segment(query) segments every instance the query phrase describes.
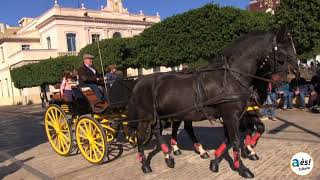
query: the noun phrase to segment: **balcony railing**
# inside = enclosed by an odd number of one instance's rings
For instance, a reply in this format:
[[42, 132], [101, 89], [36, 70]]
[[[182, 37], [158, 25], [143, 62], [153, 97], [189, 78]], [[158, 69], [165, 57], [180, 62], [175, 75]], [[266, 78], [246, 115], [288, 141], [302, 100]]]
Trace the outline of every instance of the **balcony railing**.
[[78, 52], [58, 52], [58, 56], [77, 56], [78, 54]]

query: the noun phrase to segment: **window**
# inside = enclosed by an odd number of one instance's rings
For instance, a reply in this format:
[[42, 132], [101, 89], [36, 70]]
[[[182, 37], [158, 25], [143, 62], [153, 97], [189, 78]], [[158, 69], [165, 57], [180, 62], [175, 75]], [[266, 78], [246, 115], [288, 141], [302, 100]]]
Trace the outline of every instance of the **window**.
[[76, 50], [76, 34], [74, 33], [67, 33], [66, 36], [67, 40], [67, 44], [68, 52], [75, 52]]
[[51, 49], [51, 38], [49, 37], [46, 38], [47, 42], [47, 48], [50, 49]]
[[122, 36], [120, 32], [116, 32], [113, 34], [113, 38], [121, 38]]
[[2, 81], [0, 79], [0, 85], [2, 97], [4, 96], [3, 92]]
[[25, 45], [21, 45], [22, 50], [30, 50], [30, 45], [29, 45], [23, 44]]
[[93, 34], [91, 35], [92, 39], [92, 43], [95, 43], [99, 41], [100, 39], [100, 34]]
[[160, 72], [160, 67], [155, 67], [154, 69], [153, 67], [153, 72]]
[[4, 63], [5, 62], [4, 55], [3, 47], [0, 47], [1, 51], [2, 63]]

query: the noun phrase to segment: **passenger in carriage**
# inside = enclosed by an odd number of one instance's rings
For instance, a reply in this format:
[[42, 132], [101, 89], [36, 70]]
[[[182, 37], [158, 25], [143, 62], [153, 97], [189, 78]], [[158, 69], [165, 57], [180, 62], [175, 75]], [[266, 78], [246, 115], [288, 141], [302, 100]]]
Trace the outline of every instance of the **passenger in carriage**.
[[65, 71], [63, 77], [62, 84], [61, 82], [60, 90], [61, 96], [65, 97], [65, 98], [67, 102], [71, 102], [72, 100], [72, 86], [77, 84], [76, 83], [75, 72], [67, 71]]
[[93, 66], [93, 58], [95, 57], [89, 54], [84, 54], [83, 57], [83, 64], [78, 70], [79, 82], [79, 86], [82, 87], [90, 87], [93, 92], [94, 92], [98, 99], [102, 100], [100, 101], [104, 101], [106, 100], [103, 94], [100, 89], [99, 90], [98, 84], [101, 83], [102, 78], [99, 78], [98, 72], [97, 71]]
[[117, 69], [117, 68], [116, 64], [113, 64], [109, 65], [106, 69], [106, 73], [105, 78], [108, 85], [112, 86], [112, 83], [116, 81], [116, 80], [120, 78], [116, 73]]

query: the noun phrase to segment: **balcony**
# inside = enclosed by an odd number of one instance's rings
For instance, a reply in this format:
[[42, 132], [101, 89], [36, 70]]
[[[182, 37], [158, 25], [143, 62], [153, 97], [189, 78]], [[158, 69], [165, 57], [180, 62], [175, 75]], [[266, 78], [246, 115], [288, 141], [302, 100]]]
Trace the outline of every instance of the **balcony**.
[[51, 57], [53, 58], [57, 57], [57, 49], [31, 49], [29, 50], [21, 50], [15, 53], [8, 57], [8, 62], [11, 64], [17, 64], [21, 61], [30, 60], [42, 60], [47, 59]]
[[15, 53], [8, 57], [8, 62], [11, 64], [7, 66], [11, 66], [18, 67], [26, 64], [38, 62], [40, 60], [44, 60], [50, 58], [54, 58], [60, 56], [75, 56], [79, 53], [77, 52], [58, 52], [58, 50], [56, 49], [32, 49], [28, 50], [21, 50]]

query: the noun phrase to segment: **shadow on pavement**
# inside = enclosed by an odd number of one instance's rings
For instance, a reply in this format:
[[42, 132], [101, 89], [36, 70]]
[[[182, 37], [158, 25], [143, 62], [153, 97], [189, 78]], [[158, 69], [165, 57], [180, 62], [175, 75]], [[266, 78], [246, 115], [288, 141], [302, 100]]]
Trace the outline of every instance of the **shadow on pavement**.
[[24, 164], [24, 162], [26, 162], [34, 158], [32, 157], [19, 161], [15, 162], [13, 162], [9, 165], [8, 166], [4, 165], [5, 166], [0, 166], [0, 179], [2, 179], [6, 176], [15, 172], [22, 168], [22, 167]]
[[268, 131], [269, 134], [276, 134], [282, 131], [290, 126], [292, 126], [299, 129], [303, 131], [319, 138], [320, 138], [320, 134], [312, 131], [299, 125], [295, 123], [290, 122], [284, 119], [277, 117], [279, 120], [279, 121], [283, 122], [283, 124], [275, 128]]
[[[45, 136], [44, 127], [41, 123], [43, 120], [43, 110], [41, 109], [37, 112], [31, 113], [27, 113], [22, 109], [17, 109], [25, 106], [18, 106], [20, 107], [1, 108], [0, 111], [1, 115], [0, 120], [0, 148], [0, 163], [5, 161], [9, 159], [12, 161], [13, 157], [48, 141]], [[6, 175], [10, 174], [21, 168], [17, 163], [13, 163], [8, 166], [0, 168], [1, 179]], [[29, 158], [21, 161], [24, 162], [31, 160]], [[2, 174], [3, 170], [7, 171], [6, 173]]]

